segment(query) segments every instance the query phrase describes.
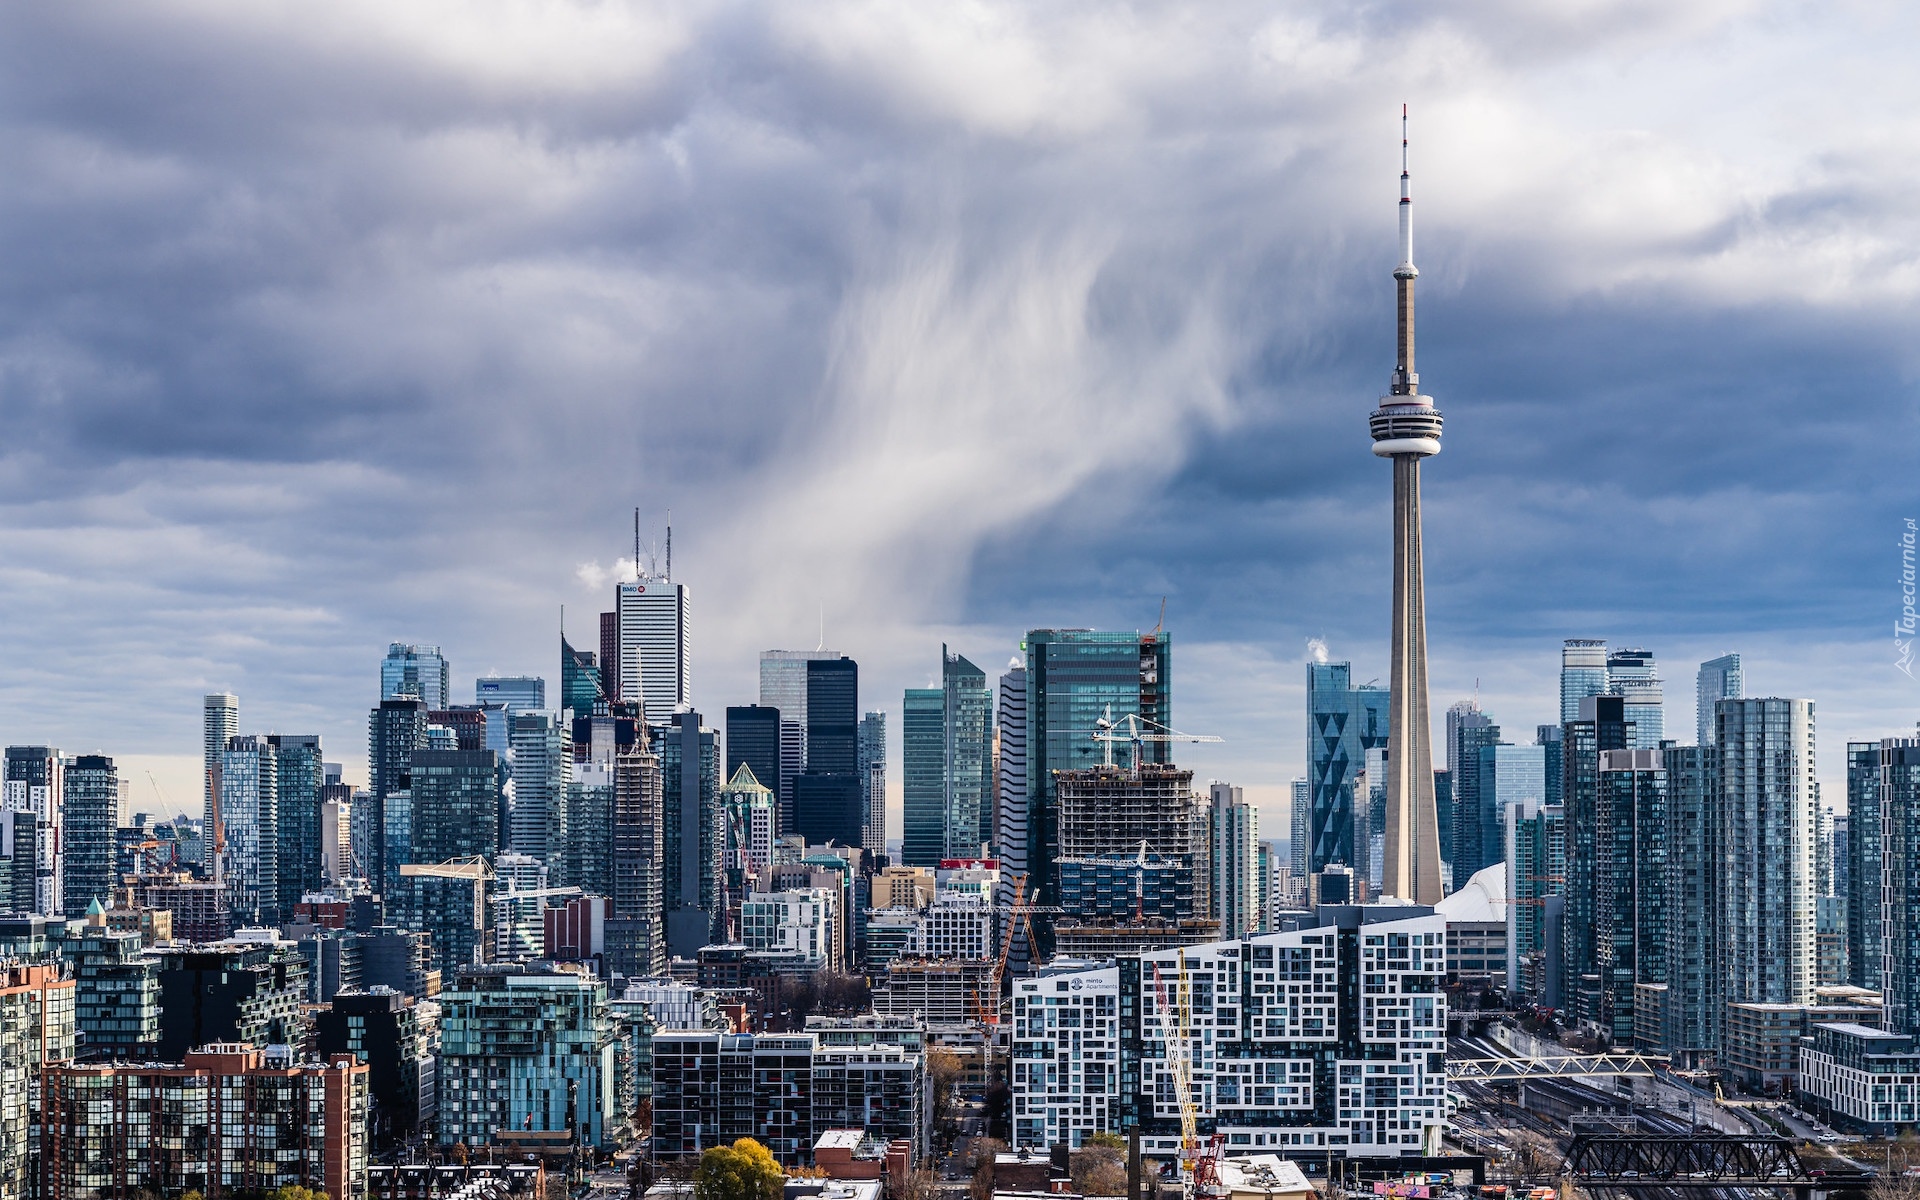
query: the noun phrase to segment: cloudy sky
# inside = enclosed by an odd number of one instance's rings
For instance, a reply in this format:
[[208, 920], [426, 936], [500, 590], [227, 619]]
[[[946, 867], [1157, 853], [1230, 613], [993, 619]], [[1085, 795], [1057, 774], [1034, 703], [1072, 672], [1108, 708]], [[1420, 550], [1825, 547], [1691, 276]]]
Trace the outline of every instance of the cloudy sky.
[[1366, 416], [1388, 380], [1400, 104], [1413, 106], [1423, 384], [1447, 415], [1447, 451], [1425, 469], [1434, 710], [1470, 693], [1520, 737], [1554, 714], [1558, 640], [1577, 635], [1651, 647], [1667, 667], [1670, 729], [1691, 732], [1693, 664], [1730, 648], [1746, 655], [1750, 694], [1810, 695], [1819, 703], [1820, 774], [1837, 800], [1844, 740], [1911, 730], [1920, 686], [1895, 668], [1900, 531], [1920, 510], [1914, 471], [1920, 100], [1910, 5], [1646, 0], [1112, 4], [228, 2], [6, 6], [0, 21], [0, 738], [120, 755], [142, 807], [197, 806], [200, 694], [236, 690], [245, 728], [316, 732], [362, 778], [366, 715], [388, 639], [442, 643], [466, 695], [479, 672], [555, 674], [560, 610], [584, 634], [631, 551], [632, 508], [656, 531], [672, 509], [677, 570], [696, 600], [695, 697], [709, 713], [754, 697], [756, 650], [826, 641], [862, 661], [864, 701], [890, 710], [937, 671], [942, 641], [996, 671], [1029, 626], [1152, 627], [1165, 596], [1179, 726], [1228, 738], [1185, 759], [1272, 802], [1304, 764], [1303, 658], [1316, 637], [1365, 678], [1386, 670], [1389, 469], [1367, 452]]

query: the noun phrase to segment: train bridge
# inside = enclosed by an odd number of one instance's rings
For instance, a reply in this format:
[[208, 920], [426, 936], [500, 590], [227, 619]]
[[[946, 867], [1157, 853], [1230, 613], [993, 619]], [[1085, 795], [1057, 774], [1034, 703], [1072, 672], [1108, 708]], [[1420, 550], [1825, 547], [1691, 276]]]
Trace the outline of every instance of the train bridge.
[[1708, 1135], [1631, 1136], [1582, 1134], [1573, 1139], [1564, 1168], [1577, 1184], [1597, 1192], [1609, 1192], [1630, 1197], [1647, 1197], [1693, 1189], [1758, 1188], [1791, 1193], [1799, 1200], [1809, 1200], [1819, 1193], [1864, 1192], [1874, 1178], [1872, 1172], [1809, 1170], [1796, 1153], [1792, 1139], [1777, 1137]]

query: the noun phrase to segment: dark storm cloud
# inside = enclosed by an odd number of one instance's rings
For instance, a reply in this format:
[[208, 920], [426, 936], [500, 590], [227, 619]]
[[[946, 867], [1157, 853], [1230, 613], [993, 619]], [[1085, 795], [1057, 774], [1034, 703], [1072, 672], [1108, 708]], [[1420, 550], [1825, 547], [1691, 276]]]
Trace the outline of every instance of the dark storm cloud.
[[[1182, 710], [1234, 737], [1216, 772], [1270, 786], [1298, 769], [1297, 660], [1311, 635], [1367, 670], [1384, 626], [1386, 470], [1365, 452], [1363, 417], [1386, 376], [1396, 104], [1415, 102], [1423, 373], [1448, 415], [1448, 450], [1427, 472], [1435, 677], [1443, 690], [1490, 678], [1492, 699], [1538, 708], [1558, 636], [1588, 632], [1647, 641], [1675, 664], [1725, 631], [1778, 669], [1776, 690], [1822, 694], [1877, 651], [1877, 544], [1910, 499], [1913, 247], [1903, 72], [1860, 70], [1903, 31], [1898, 13], [1642, 3], [1265, 6], [536, 4], [24, 6], [0, 23], [0, 619], [7, 626], [0, 734], [194, 754], [199, 690], [233, 686], [248, 724], [317, 729], [355, 762], [380, 645], [391, 636], [444, 643], [461, 682], [486, 669], [550, 673], [560, 604], [586, 630], [638, 504], [654, 528], [674, 509], [678, 573], [696, 590], [696, 696], [709, 711], [751, 695], [754, 650], [827, 638], [862, 659], [873, 705], [922, 680], [942, 639], [996, 667], [1028, 624], [1151, 624], [1163, 594], [1180, 644]], [[1884, 680], [1854, 694], [1857, 711], [1911, 701]]]

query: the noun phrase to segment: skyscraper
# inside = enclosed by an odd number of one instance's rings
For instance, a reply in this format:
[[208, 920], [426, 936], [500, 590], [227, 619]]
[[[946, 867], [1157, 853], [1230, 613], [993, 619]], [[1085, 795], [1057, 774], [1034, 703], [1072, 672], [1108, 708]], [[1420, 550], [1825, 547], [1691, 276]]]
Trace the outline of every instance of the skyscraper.
[[[1000, 748], [996, 786], [995, 849], [1002, 867], [995, 902], [1002, 911], [998, 915], [1000, 945], [1008, 945], [1015, 914], [1007, 910], [1013, 905], [1018, 885], [1025, 883], [1028, 868], [1027, 685], [1026, 668], [1015, 657], [998, 680], [997, 726]], [[1024, 970], [1029, 947], [1023, 941], [1010, 947], [1010, 961], [1017, 970]]]
[[282, 921], [290, 918], [302, 895], [322, 887], [322, 807], [325, 784], [325, 767], [319, 736], [271, 734], [266, 739], [275, 754], [278, 793], [276, 875], [276, 891], [272, 899], [275, 913]]
[[1290, 864], [1292, 879], [1303, 880], [1309, 873], [1307, 868], [1311, 838], [1310, 831], [1311, 805], [1309, 781], [1303, 777], [1290, 781]]
[[1607, 657], [1605, 640], [1569, 638], [1563, 644], [1560, 689], [1561, 723], [1572, 721], [1580, 718], [1580, 702], [1587, 697], [1608, 692]]
[[[1480, 840], [1484, 855], [1481, 868], [1502, 860], [1504, 853], [1503, 812], [1509, 805], [1526, 801], [1546, 803], [1545, 754], [1542, 746], [1518, 746], [1505, 743], [1496, 743], [1479, 748], [1476, 784], [1478, 791], [1477, 811], [1482, 828]], [[1463, 885], [1469, 875], [1455, 875]]]
[[63, 889], [65, 916], [82, 917], [96, 899], [104, 907], [112, 902], [117, 881], [114, 863], [115, 832], [119, 822], [119, 782], [113, 759], [100, 755], [79, 755], [65, 764], [62, 805], [67, 842], [64, 858]]
[[1391, 659], [1383, 893], [1422, 904], [1435, 904], [1443, 897], [1429, 722], [1420, 486], [1420, 460], [1439, 452], [1442, 419], [1429, 397], [1421, 395], [1415, 366], [1414, 289], [1418, 273], [1412, 260], [1412, 207], [1403, 110], [1403, 165], [1400, 204], [1401, 260], [1394, 273], [1398, 295], [1397, 360], [1389, 391], [1369, 418], [1373, 453], [1393, 463], [1394, 533]]
[[1566, 836], [1566, 877], [1560, 978], [1565, 1004], [1586, 1027], [1603, 1032], [1610, 1027], [1606, 1007], [1610, 992], [1602, 972], [1601, 907], [1610, 900], [1614, 876], [1611, 859], [1616, 843], [1600, 775], [1605, 752], [1629, 749], [1633, 732], [1624, 717], [1624, 700], [1617, 696], [1598, 694], [1581, 698], [1579, 717], [1564, 724], [1563, 788]]
[[[378, 887], [384, 887], [389, 880], [397, 880], [399, 863], [389, 863], [387, 853], [391, 841], [387, 807], [389, 796], [410, 789], [412, 760], [416, 751], [425, 747], [427, 740], [428, 710], [425, 702], [413, 696], [383, 700], [369, 715], [369, 771], [371, 807], [366, 819], [369, 828], [378, 832], [372, 843], [372, 860], [366, 864], [368, 877]], [[404, 824], [410, 837], [411, 817]]]
[[776, 706], [757, 704], [744, 706], [730, 706], [725, 711], [725, 776], [731, 780], [743, 764], [750, 766], [755, 780], [775, 794], [777, 812], [779, 784], [783, 771], [781, 728], [781, 712]]
[[[763, 651], [760, 656], [760, 705], [773, 707], [781, 713], [780, 745], [782, 750], [778, 775], [762, 777], [760, 782], [777, 792], [782, 832], [791, 828], [793, 817], [793, 777], [812, 768], [808, 741], [810, 661], [841, 659], [839, 652], [823, 648], [812, 651], [774, 650]], [[759, 778], [759, 766], [756, 762], [755, 771]]]
[[1815, 978], [1814, 865], [1815, 812], [1818, 802], [1814, 748], [1814, 706], [1810, 700], [1772, 699], [1722, 699], [1716, 703], [1716, 725], [1721, 774], [1723, 878], [1722, 937], [1727, 1003], [1806, 1003], [1812, 999]]
[[1744, 696], [1741, 660], [1739, 653], [1730, 653], [1702, 662], [1697, 673], [1696, 703], [1697, 745], [1711, 746], [1714, 736], [1714, 706], [1720, 699], [1739, 698]]
[[409, 697], [421, 699], [432, 709], [445, 709], [449, 707], [449, 667], [438, 646], [390, 643], [381, 665], [381, 700]]
[[568, 839], [566, 799], [572, 764], [570, 728], [562, 714], [546, 711], [523, 711], [510, 716], [510, 739], [514, 796], [508, 829], [511, 849], [545, 863], [552, 880], [565, 870], [556, 860], [563, 853]]
[[[1920, 888], [1913, 882], [1920, 879], [1920, 738], [1884, 738], [1879, 744], [1879, 805], [1881, 813], [1886, 885], [1882, 921], [1884, 956], [1882, 965], [1887, 1028], [1900, 1033], [1920, 1033]], [[1737, 702], [1722, 700], [1719, 705], [1721, 712]]]
[[486, 749], [419, 749], [414, 752], [411, 767], [412, 795], [412, 856], [416, 863], [431, 864], [476, 857], [492, 860], [499, 854], [499, 797], [496, 754]]
[[1460, 701], [1449, 707], [1446, 714], [1446, 768], [1449, 774], [1454, 809], [1451, 824], [1452, 843], [1445, 855], [1457, 886], [1463, 886], [1476, 872], [1500, 858], [1501, 846], [1498, 816], [1489, 803], [1484, 803], [1480, 783], [1480, 751], [1500, 742], [1500, 729], [1478, 706], [1476, 701]]
[[901, 863], [908, 866], [936, 867], [945, 854], [945, 833], [943, 828], [945, 749], [944, 743], [945, 691], [939, 688], [911, 688], [904, 691], [902, 713], [903, 794], [903, 830]]
[[946, 858], [979, 857], [983, 845], [993, 840], [992, 816], [994, 791], [993, 762], [994, 698], [981, 668], [943, 646], [944, 736], [944, 825]]
[[203, 699], [203, 738], [204, 754], [202, 838], [203, 867], [210, 878], [213, 870], [216, 773], [220, 754], [225, 750], [228, 739], [238, 733], [238, 698], [230, 692], [206, 694]]
[[[1055, 888], [1054, 861], [1059, 846], [1054, 785], [1055, 772], [1087, 769], [1103, 761], [1102, 747], [1089, 736], [1104, 714], [1117, 722], [1132, 713], [1154, 726], [1170, 727], [1170, 632], [1147, 633], [1036, 629], [1025, 637], [1027, 691], [1025, 752], [1028, 811], [1027, 895], [1030, 903], [1049, 904]], [[1145, 743], [1143, 756], [1146, 762], [1165, 764], [1171, 760], [1167, 743]]]
[[677, 707], [691, 703], [689, 632], [689, 593], [686, 586], [656, 575], [618, 584], [615, 591], [619, 652], [619, 699], [630, 702], [644, 700], [644, 715], [651, 725], [666, 725]]
[[606, 924], [606, 960], [609, 971], [626, 975], [658, 975], [664, 973], [668, 964], [664, 925], [662, 864], [663, 796], [658, 760], [635, 742], [630, 748], [623, 745], [612, 761], [613, 785], [612, 836], [610, 842], [611, 912]]
[[862, 831], [860, 845], [871, 855], [887, 854], [886, 771], [887, 746], [886, 731], [886, 716], [884, 711], [869, 711], [862, 716], [859, 727], [857, 773], [861, 781]]
[[1350, 686], [1351, 663], [1307, 663], [1310, 783], [1307, 875], [1317, 874], [1330, 864], [1357, 865], [1367, 847], [1353, 843], [1356, 809], [1354, 775], [1364, 769], [1366, 750], [1387, 746], [1390, 714], [1389, 693], [1371, 685]]
[[1719, 967], [1719, 935], [1722, 880], [1720, 778], [1717, 750], [1710, 744], [1692, 747], [1669, 746], [1662, 749], [1668, 784], [1666, 845], [1668, 880], [1666, 889], [1668, 955], [1663, 1049], [1682, 1062], [1698, 1064], [1718, 1051], [1722, 1028], [1723, 982]]
[[265, 736], [235, 735], [221, 755], [219, 770], [221, 823], [225, 846], [222, 874], [228, 904], [241, 924], [277, 923], [279, 859], [279, 795], [278, 754]]
[[1882, 810], [1880, 795], [1880, 744], [1872, 742], [1847, 743], [1848, 836], [1847, 853], [1849, 862], [1847, 900], [1850, 984], [1878, 991], [1882, 988], [1883, 947]]
[[652, 729], [653, 749], [661, 776], [664, 834], [662, 847], [664, 924], [669, 955], [693, 959], [701, 947], [722, 939], [720, 891], [726, 821], [720, 809], [720, 768], [716, 732], [702, 725], [700, 713], [690, 709], [674, 714], [670, 723]]
[[1211, 893], [1215, 918], [1220, 922], [1220, 936], [1231, 941], [1257, 930], [1263, 903], [1259, 888], [1259, 841], [1256, 809], [1245, 802], [1241, 787], [1216, 781], [1209, 784], [1211, 851]]
[[1626, 719], [1634, 724], [1634, 749], [1657, 749], [1665, 737], [1663, 687], [1652, 652], [1641, 648], [1625, 648], [1610, 652], [1607, 657], [1608, 689], [1625, 700]]
[[475, 679], [475, 703], [482, 706], [497, 702], [510, 714], [541, 710], [545, 709], [545, 680], [539, 676], [489, 676]]
[[64, 829], [60, 800], [64, 788], [62, 776], [65, 763], [58, 749], [44, 746], [15, 746], [5, 750], [4, 811], [31, 815], [32, 840], [26, 847], [19, 842], [28, 822], [15, 821], [13, 846], [14, 904], [30, 899], [30, 911], [55, 917], [63, 913], [61, 857]]
[[605, 702], [608, 698], [595, 652], [575, 650], [563, 634], [561, 640], [561, 707], [577, 716], [592, 716], [596, 702]]
[[1580, 1014], [1616, 1045], [1633, 1044], [1637, 985], [1666, 985], [1668, 964], [1668, 778], [1660, 749], [1625, 749], [1600, 752], [1597, 812], [1599, 852], [1593, 870], [1596, 966], [1599, 988], [1597, 1012]]

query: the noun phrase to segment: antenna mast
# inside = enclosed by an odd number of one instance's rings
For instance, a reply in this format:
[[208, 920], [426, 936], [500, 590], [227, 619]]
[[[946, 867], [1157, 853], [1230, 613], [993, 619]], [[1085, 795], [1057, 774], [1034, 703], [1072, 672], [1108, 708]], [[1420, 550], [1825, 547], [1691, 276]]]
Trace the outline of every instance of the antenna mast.
[[640, 563], [641, 547], [640, 520], [640, 511], [637, 506], [634, 510], [634, 555], [633, 560], [636, 580], [641, 579], [641, 567]]
[[671, 554], [672, 549], [671, 528], [671, 512], [670, 508], [667, 512], [666, 535], [666, 577], [669, 582], [672, 578]]

